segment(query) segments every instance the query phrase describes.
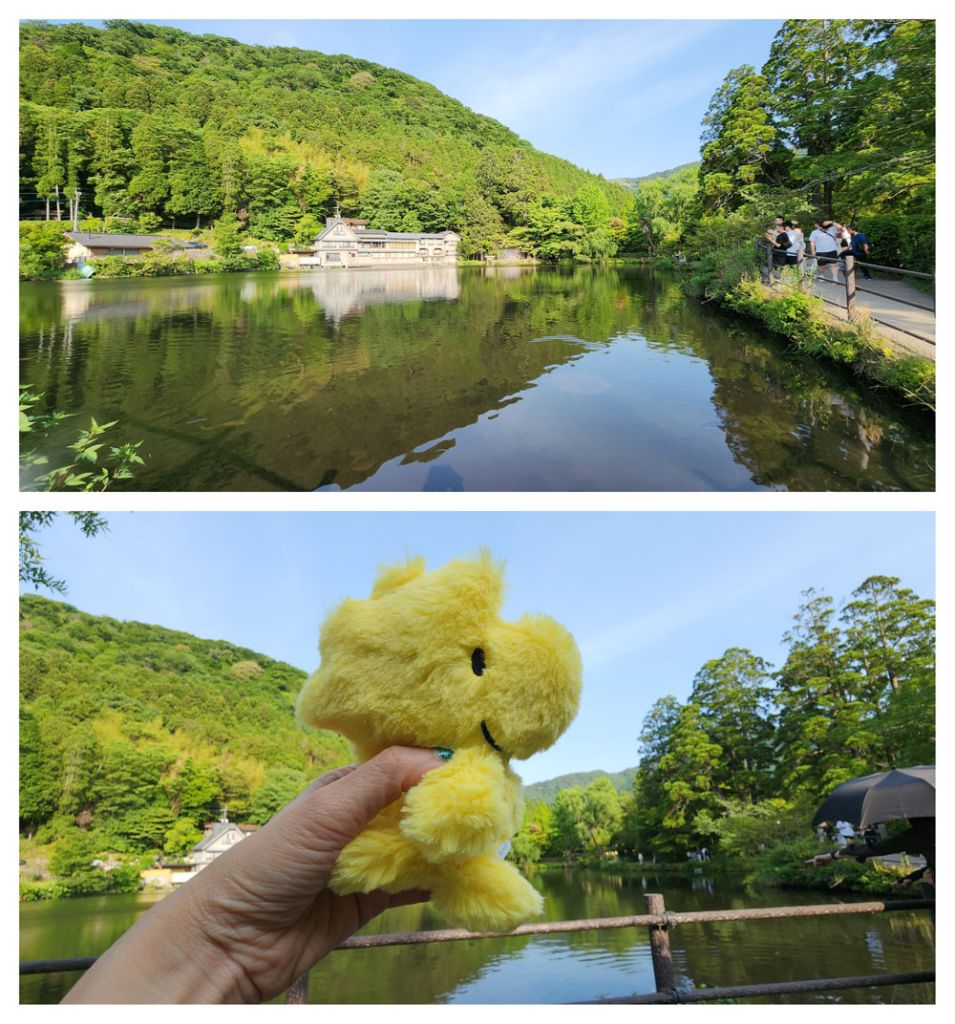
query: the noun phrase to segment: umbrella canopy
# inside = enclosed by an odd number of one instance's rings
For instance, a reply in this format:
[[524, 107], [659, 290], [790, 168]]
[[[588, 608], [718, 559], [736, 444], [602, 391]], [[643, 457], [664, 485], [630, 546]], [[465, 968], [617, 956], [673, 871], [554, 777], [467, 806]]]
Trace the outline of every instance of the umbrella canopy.
[[847, 781], [835, 788], [820, 808], [813, 820], [813, 825], [844, 820], [857, 824], [861, 828], [883, 821], [906, 818], [935, 816], [935, 766], [917, 766], [891, 770]]

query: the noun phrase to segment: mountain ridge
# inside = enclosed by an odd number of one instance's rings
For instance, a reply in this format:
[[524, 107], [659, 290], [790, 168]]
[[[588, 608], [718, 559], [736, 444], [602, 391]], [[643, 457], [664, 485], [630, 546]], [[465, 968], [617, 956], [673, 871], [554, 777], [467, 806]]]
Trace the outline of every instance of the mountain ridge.
[[585, 787], [597, 779], [605, 777], [611, 781], [618, 792], [628, 792], [632, 790], [636, 767], [632, 767], [616, 772], [606, 772], [602, 770], [594, 770], [565, 774], [551, 779], [524, 785], [525, 798], [529, 803], [542, 800], [546, 803], [551, 804], [559, 791], [577, 786]]

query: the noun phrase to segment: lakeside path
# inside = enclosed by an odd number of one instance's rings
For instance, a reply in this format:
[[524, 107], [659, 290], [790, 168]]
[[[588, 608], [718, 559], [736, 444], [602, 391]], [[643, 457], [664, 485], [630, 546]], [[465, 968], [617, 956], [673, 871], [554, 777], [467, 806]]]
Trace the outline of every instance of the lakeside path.
[[[856, 304], [878, 319], [872, 322], [875, 332], [905, 354], [916, 355], [935, 360], [936, 317], [934, 311], [915, 308], [905, 303], [915, 303], [921, 306], [933, 306], [933, 297], [901, 281], [878, 278], [868, 282], [857, 272], [857, 287], [876, 290], [886, 294], [876, 295], [869, 292], [856, 291]], [[847, 316], [844, 308], [845, 288], [842, 280], [835, 284], [816, 277], [813, 282], [813, 293], [826, 300], [826, 311], [836, 319], [846, 322]], [[921, 340], [911, 334], [919, 335], [926, 340]]]

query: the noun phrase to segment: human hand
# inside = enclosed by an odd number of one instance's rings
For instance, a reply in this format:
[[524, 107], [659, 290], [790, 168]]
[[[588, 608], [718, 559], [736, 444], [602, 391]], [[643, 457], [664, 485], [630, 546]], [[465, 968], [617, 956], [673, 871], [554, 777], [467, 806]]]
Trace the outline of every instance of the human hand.
[[427, 771], [445, 764], [434, 750], [392, 747], [361, 765], [336, 769], [316, 780], [304, 792], [260, 829], [211, 863], [194, 878], [145, 914], [75, 985], [63, 1002], [105, 1003], [258, 1002], [272, 998], [363, 925], [387, 908], [427, 900], [430, 894], [416, 890], [391, 895], [381, 892], [336, 896], [326, 886], [339, 853], [373, 817], [419, 781]]
[[807, 866], [819, 867], [832, 861], [834, 857], [832, 853], [828, 853], [824, 854], [818, 855], [809, 859], [804, 862]]

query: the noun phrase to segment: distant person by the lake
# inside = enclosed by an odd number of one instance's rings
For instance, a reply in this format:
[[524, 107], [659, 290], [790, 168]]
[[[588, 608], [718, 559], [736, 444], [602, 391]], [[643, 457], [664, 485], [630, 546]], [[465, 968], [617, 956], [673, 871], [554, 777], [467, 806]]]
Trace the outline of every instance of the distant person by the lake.
[[216, 859], [183, 886], [150, 909], [100, 957], [68, 993], [63, 1002], [92, 1004], [259, 1003], [277, 996], [339, 944], [387, 908], [427, 901], [431, 894], [417, 889], [391, 895], [382, 891], [338, 897], [326, 887], [340, 851], [377, 815], [416, 783], [430, 770], [446, 763], [435, 750], [391, 747], [360, 765], [342, 767], [323, 775], [260, 829]]
[[786, 251], [786, 265], [795, 267], [799, 264], [800, 241], [801, 233], [797, 234], [795, 222], [787, 219], [784, 223], [784, 231], [790, 243]]
[[[868, 261], [870, 245], [867, 236], [854, 225], [850, 225], [849, 229], [851, 236], [851, 250], [852, 254], [857, 260]], [[866, 266], [860, 267], [865, 280], [871, 280], [871, 274]]]

